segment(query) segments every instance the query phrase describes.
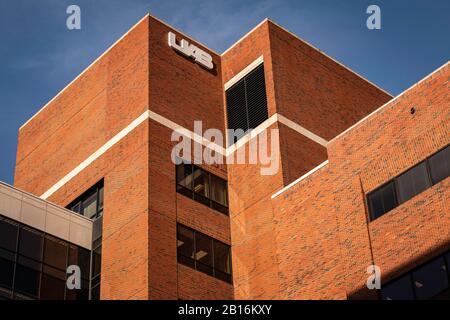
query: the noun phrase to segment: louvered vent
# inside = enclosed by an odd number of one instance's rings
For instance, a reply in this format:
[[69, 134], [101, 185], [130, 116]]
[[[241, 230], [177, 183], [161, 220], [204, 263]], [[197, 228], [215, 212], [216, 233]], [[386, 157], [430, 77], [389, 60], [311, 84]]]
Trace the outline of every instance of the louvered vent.
[[[266, 94], [263, 63], [253, 70], [242, 79], [226, 91], [228, 124], [228, 129], [242, 129], [246, 133], [249, 129], [253, 129], [263, 122], [268, 119], [267, 101]], [[243, 136], [243, 134], [234, 137], [232, 136], [229, 137], [229, 145], [233, 144]]]

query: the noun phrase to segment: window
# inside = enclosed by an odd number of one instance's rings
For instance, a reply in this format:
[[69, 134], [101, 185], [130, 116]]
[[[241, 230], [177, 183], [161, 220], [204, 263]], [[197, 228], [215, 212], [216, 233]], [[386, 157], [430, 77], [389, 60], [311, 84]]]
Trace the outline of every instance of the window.
[[176, 170], [177, 192], [205, 205], [224, 214], [228, 215], [228, 202], [227, 181], [208, 172], [199, 167], [189, 164], [182, 163], [176, 166]]
[[0, 248], [3, 248], [12, 251], [16, 251], [17, 237], [18, 230], [18, 226], [5, 220], [0, 218]]
[[91, 219], [96, 219], [102, 216], [103, 212], [104, 194], [104, 185], [103, 180], [92, 187], [66, 207], [68, 209], [84, 216]]
[[11, 289], [13, 284], [13, 280], [15, 261], [15, 254], [8, 251], [0, 248], [0, 287], [6, 288], [7, 289]]
[[445, 261], [445, 257], [449, 258], [450, 254], [448, 251], [447, 253], [437, 257], [394, 280], [385, 285], [383, 283], [381, 290], [381, 298], [385, 300], [402, 300], [443, 299], [450, 300], [450, 285], [449, 281], [450, 277], [450, 270], [448, 270], [448, 262]]
[[399, 279], [384, 287], [381, 291], [382, 299], [387, 300], [414, 300], [414, 293], [410, 274], [409, 274]]
[[215, 240], [214, 245], [214, 256], [215, 276], [218, 278], [231, 283], [231, 254], [229, 246]]
[[21, 256], [19, 256], [17, 263], [15, 277], [15, 285], [14, 289], [19, 292], [30, 296], [38, 299], [40, 281], [41, 263]]
[[89, 269], [90, 271], [90, 263], [91, 259], [90, 254], [91, 256], [90, 251], [80, 247], [74, 245], [70, 245], [69, 254], [69, 260], [68, 265], [78, 265], [80, 268], [81, 273], [81, 277], [85, 279], [89, 279], [90, 274]]
[[94, 244], [93, 248], [94, 246], [92, 257], [92, 269], [91, 292], [91, 300], [99, 300], [100, 298], [100, 291], [101, 269], [101, 251], [102, 253], [101, 239], [99, 239]]
[[380, 188], [369, 194], [368, 198], [371, 211], [371, 219], [373, 220], [379, 217], [385, 213], [391, 210], [397, 206], [397, 201], [395, 193], [395, 187], [394, 182], [389, 182], [384, 186]]
[[194, 252], [195, 251], [194, 244], [194, 230], [185, 228], [178, 224], [177, 229], [177, 249], [178, 261], [183, 264], [187, 265], [195, 269], [195, 265]]
[[212, 247], [213, 243], [213, 239], [209, 237], [198, 232], [196, 232], [195, 237], [195, 261], [196, 259], [197, 270], [201, 271], [210, 275], [213, 275], [213, 251]]
[[429, 158], [429, 164], [431, 173], [431, 177], [433, 184], [437, 184], [439, 182], [443, 180], [450, 175], [450, 146], [447, 147]]
[[229, 145], [233, 144], [241, 138], [247, 131], [255, 128], [264, 121], [268, 119], [267, 99], [266, 94], [264, 70], [263, 64], [261, 64], [226, 91], [228, 129], [232, 129], [234, 130], [241, 129], [242, 132], [229, 137]]
[[396, 179], [398, 187], [398, 198], [399, 204], [405, 202], [423, 191], [431, 186], [431, 182], [429, 179], [427, 170], [425, 162], [422, 162], [401, 175]]
[[185, 265], [229, 283], [232, 281], [231, 272], [231, 259], [230, 246], [192, 229], [178, 224], [177, 227], [177, 250], [178, 262]]
[[66, 242], [53, 237], [47, 235], [45, 238], [44, 261], [45, 265], [46, 264], [64, 271], [67, 264], [68, 246]]
[[[59, 300], [68, 299], [88, 299], [91, 291], [91, 299], [95, 299], [100, 293], [101, 236], [94, 241], [92, 252], [40, 231], [0, 216], [0, 298], [28, 300], [33, 299]], [[68, 265], [77, 265], [81, 268], [82, 290], [70, 290], [66, 288], [66, 273]], [[91, 259], [92, 254], [93, 278], [90, 277]]]
[[433, 155], [424, 161], [384, 184], [367, 195], [367, 199], [371, 221], [374, 220], [429, 188], [449, 176], [450, 170], [450, 146], [447, 147]]
[[449, 287], [446, 266], [443, 256], [419, 268], [414, 272], [412, 273], [417, 299], [429, 299], [437, 295]]
[[19, 254], [33, 259], [37, 261], [42, 261], [43, 237], [41, 233], [25, 227], [20, 229], [19, 244]]
[[66, 282], [66, 275], [65, 271], [64, 271], [47, 266], [44, 266], [41, 280], [40, 299], [45, 300], [64, 300], [65, 296]]

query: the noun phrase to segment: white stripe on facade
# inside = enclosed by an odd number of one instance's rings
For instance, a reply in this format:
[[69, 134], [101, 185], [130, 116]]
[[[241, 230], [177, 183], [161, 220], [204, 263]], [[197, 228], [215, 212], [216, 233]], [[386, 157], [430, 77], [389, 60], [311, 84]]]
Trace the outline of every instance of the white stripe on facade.
[[265, 130], [278, 121], [279, 121], [299, 133], [318, 143], [317, 141], [326, 141], [297, 124], [278, 114], [275, 114], [261, 124], [243, 137], [236, 143], [227, 148], [224, 148], [183, 127], [168, 119], [148, 109], [140, 116], [117, 134], [61, 179], [44, 193], [40, 197], [45, 200], [53, 194], [112, 147], [147, 119], [153, 120], [166, 127], [183, 135], [208, 148], [217, 152], [223, 156], [227, 157]]
[[262, 54], [260, 57], [259, 57], [242, 70], [228, 81], [224, 84], [224, 88], [225, 92], [227, 90], [244, 77], [258, 66], [264, 62], [264, 59]]
[[291, 183], [275, 193], [271, 196], [271, 199], [273, 199], [282, 193], [286, 191], [306, 178], [326, 165], [327, 165], [329, 161], [327, 160], [325, 161], [314, 168]]

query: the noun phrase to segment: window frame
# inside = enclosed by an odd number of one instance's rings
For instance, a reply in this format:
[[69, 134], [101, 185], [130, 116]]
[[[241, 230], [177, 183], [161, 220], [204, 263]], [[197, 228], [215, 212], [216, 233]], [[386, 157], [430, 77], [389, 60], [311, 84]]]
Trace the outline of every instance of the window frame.
[[[450, 255], [450, 249], [435, 256], [424, 262], [409, 269], [403, 273], [381, 284], [381, 289], [377, 289], [378, 293], [378, 298], [382, 301], [382, 289], [405, 277], [409, 277], [410, 283], [414, 297], [414, 300], [419, 300], [417, 296], [416, 289], [414, 282], [414, 278], [413, 274], [420, 269], [425, 266], [440, 259], [443, 259], [445, 265], [446, 271], [445, 273], [447, 277], [447, 288], [436, 294], [437, 296], [445, 292], [450, 289], [450, 259], [447, 258], [447, 255]], [[436, 296], [434, 296], [429, 299], [432, 299]]]
[[[64, 300], [70, 300], [69, 294], [76, 299], [91, 299], [91, 291], [95, 288], [91, 286], [91, 270], [93, 249], [98, 248], [94, 244], [92, 249], [90, 250], [67, 241], [56, 236], [34, 228], [20, 222], [15, 221], [0, 214], [0, 219], [17, 227], [16, 240], [16, 246], [14, 252], [2, 247], [1, 250], [6, 254], [11, 256], [12, 260], [8, 260], [13, 264], [12, 268], [12, 284], [10, 287], [4, 286], [0, 286], [0, 294], [4, 297], [11, 299], [41, 299], [41, 292], [43, 285], [44, 273], [46, 277], [57, 278], [47, 271], [59, 272], [64, 275], [64, 285], [67, 281], [67, 268], [70, 264], [74, 264], [80, 265], [78, 257], [79, 257], [78, 250], [85, 251], [86, 255], [82, 256], [89, 259], [88, 264], [86, 260], [87, 275], [82, 274], [82, 282], [86, 286], [81, 290], [75, 290], [73, 293], [68, 291], [66, 284], [64, 287]], [[21, 234], [23, 230], [37, 234], [42, 240], [40, 256], [36, 261], [37, 256], [33, 257], [23, 254], [19, 252], [21, 244]], [[45, 259], [45, 255], [47, 244], [47, 238], [51, 241], [58, 241], [62, 242], [66, 250], [65, 265], [63, 269], [58, 266], [47, 263], [49, 261]], [[26, 289], [18, 287], [18, 268], [26, 272], [30, 271], [38, 273], [36, 279], [38, 284], [37, 291], [37, 295], [34, 295]], [[71, 258], [71, 248], [76, 249], [76, 263]]]
[[[102, 179], [88, 189], [79, 196], [68, 205], [67, 204], [66, 209], [67, 209], [91, 220], [95, 220], [103, 216], [104, 206], [104, 179]], [[86, 216], [82, 213], [83, 207], [83, 203], [95, 194], [96, 196], [96, 213], [91, 217]], [[100, 206], [100, 195], [103, 188], [103, 200]], [[77, 206], [78, 211], [72, 210]]]
[[[179, 233], [178, 231], [180, 227], [193, 233], [193, 238], [194, 258], [187, 257], [183, 255], [178, 252], [178, 245], [177, 248], [177, 262], [183, 265], [215, 278], [221, 281], [231, 284], [233, 283], [232, 273], [231, 252], [231, 246], [223, 242], [201, 232], [180, 223], [177, 223], [177, 242], [178, 240]], [[211, 252], [212, 274], [199, 269], [197, 263], [207, 267], [207, 265], [197, 261], [197, 256], [196, 258], [197, 250], [197, 234], [202, 236], [211, 241]], [[215, 244], [216, 242], [221, 244], [228, 248], [229, 252], [230, 273], [229, 274], [220, 270], [216, 270], [215, 263]], [[179, 260], [179, 255], [190, 260], [193, 260], [193, 266], [190, 265]], [[224, 277], [218, 277], [215, 272], [218, 271], [226, 276], [229, 276], [229, 281], [225, 280]]]
[[[450, 147], [450, 143], [444, 147], [440, 149], [414, 165], [408, 168], [382, 184], [365, 194], [365, 201], [368, 212], [369, 222], [373, 221], [379, 218], [412, 199], [421, 194], [435, 185], [445, 180], [448, 176], [438, 182], [434, 183], [431, 173], [431, 167], [429, 162], [430, 158]], [[399, 192], [398, 178], [409, 171], [422, 164], [424, 162], [427, 175], [427, 181], [429, 182], [429, 186], [420, 192], [416, 194], [408, 199], [400, 203], [399, 198], [400, 190]], [[372, 205], [369, 198], [373, 194], [392, 182], [394, 183], [394, 192], [395, 198], [397, 205], [392, 208], [391, 210], [387, 211], [375, 218], [372, 209]]]
[[[182, 195], [208, 207], [224, 215], [229, 216], [229, 204], [228, 181], [206, 170], [199, 166], [189, 163], [182, 162], [175, 166], [175, 172], [176, 192]], [[190, 186], [191, 184], [191, 189], [189, 189], [185, 186], [178, 183], [178, 176], [177, 172], [179, 166], [186, 166], [188, 165], [191, 169], [191, 175], [194, 175], [196, 169], [200, 170], [203, 174], [207, 174], [208, 184], [208, 198], [194, 191], [194, 177], [192, 176]], [[223, 181], [225, 185], [227, 206], [224, 205], [212, 199], [212, 177], [219, 180], [219, 181]]]

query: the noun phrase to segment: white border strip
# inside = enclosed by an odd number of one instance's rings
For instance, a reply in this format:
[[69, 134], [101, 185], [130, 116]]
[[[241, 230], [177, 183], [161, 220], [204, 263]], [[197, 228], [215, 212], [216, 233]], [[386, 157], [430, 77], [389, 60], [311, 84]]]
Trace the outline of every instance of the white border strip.
[[[254, 129], [249, 132], [241, 138], [235, 143], [227, 148], [226, 151], [226, 155], [227, 157], [234, 153], [237, 150], [243, 146], [252, 139], [257, 136], [262, 132], [272, 125], [278, 121], [279, 121], [278, 117], [279, 115], [278, 114], [274, 114], [268, 119], [263, 122]], [[229, 138], [227, 134], [226, 138], [226, 142], [228, 146], [228, 140]]]
[[242, 70], [228, 81], [224, 84], [224, 88], [225, 92], [227, 90], [240, 80], [257, 67], [264, 62], [264, 59], [262, 54], [260, 57], [259, 57]]
[[64, 185], [92, 163], [147, 119], [151, 119], [170, 129], [179, 133], [226, 157], [227, 157], [243, 146], [249, 141], [278, 121], [285, 124], [292, 129], [318, 143], [322, 140], [326, 142], [325, 140], [279, 114], [275, 114], [248, 133], [237, 142], [229, 147], [225, 148], [204, 138], [196, 133], [189, 130], [162, 116], [150, 110], [146, 110], [143, 114], [133, 121], [127, 126], [76, 167], [39, 197], [45, 200], [58, 190]]
[[87, 67], [75, 78], [60, 91], [49, 101], [37, 112], [20, 127], [19, 130], [20, 130], [26, 125], [34, 118], [40, 113], [52, 102], [58, 97], [70, 86], [85, 73], [97, 62], [104, 56], [112, 49], [122, 40], [143, 21], [151, 15], [147, 14], [141, 19], [133, 26], [122, 36], [115, 42], [104, 52]]
[[449, 61], [434, 71], [429, 74], [419, 81], [401, 93], [378, 108], [371, 113], [360, 120], [339, 134], [329, 141], [329, 143], [331, 143], [338, 139], [367, 120], [383, 110], [385, 107], [389, 105], [414, 88], [420, 84], [425, 81], [436, 73], [440, 71], [446, 67], [450, 65], [450, 59]]
[[312, 174], [328, 164], [329, 162], [330, 161], [326, 160], [308, 172], [291, 183], [275, 193], [271, 196], [271, 199], [273, 199], [279, 195], [292, 187]]
[[118, 142], [124, 137], [138, 126], [147, 119], [150, 117], [148, 109], [140, 116], [132, 122], [125, 128], [117, 134], [81, 163], [60, 180], [43, 194], [39, 198], [46, 199], [59, 189], [65, 184], [87, 167]]
[[283, 115], [279, 114], [278, 117], [280, 122], [288, 127], [301, 134], [317, 143], [325, 147], [327, 147], [328, 141], [310, 131], [296, 123], [283, 116]]

